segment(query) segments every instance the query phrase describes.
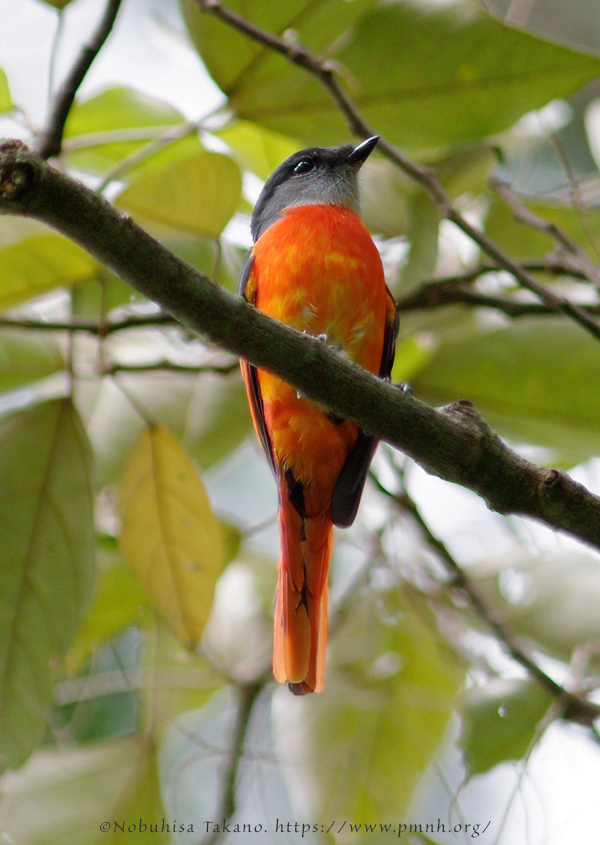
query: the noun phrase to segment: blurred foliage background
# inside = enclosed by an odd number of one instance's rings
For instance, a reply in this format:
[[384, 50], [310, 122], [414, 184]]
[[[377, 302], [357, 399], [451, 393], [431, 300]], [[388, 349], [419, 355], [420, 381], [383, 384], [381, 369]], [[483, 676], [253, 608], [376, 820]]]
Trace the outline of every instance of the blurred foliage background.
[[[474, 495], [433, 478], [384, 445], [379, 450], [356, 526], [338, 535], [331, 580], [331, 629], [326, 690], [300, 701], [270, 680], [270, 649], [277, 548], [275, 487], [254, 437], [236, 360], [190, 335], [68, 240], [32, 220], [0, 219], [0, 710], [0, 830], [9, 844], [29, 845], [149, 842], [237, 842], [222, 825], [250, 824], [263, 841], [298, 842], [297, 822], [311, 824], [305, 842], [384, 842], [399, 834], [399, 824], [420, 824], [412, 843], [591, 841], [597, 831], [598, 733], [560, 719], [561, 710], [471, 606], [470, 589], [543, 670], [567, 688], [592, 697], [598, 686], [600, 566], [596, 553], [535, 525], [490, 513]], [[518, 2], [327, 0], [227, 0], [227, 6], [262, 27], [331, 61], [357, 107], [380, 134], [434, 172], [460, 212], [551, 291], [599, 314], [600, 31], [595, 3]], [[345, 143], [351, 132], [322, 85], [288, 60], [187, 1], [124, 0], [112, 34], [69, 112], [57, 166], [94, 187], [193, 265], [232, 290], [249, 242], [248, 217], [263, 180], [289, 154], [302, 146]], [[591, 489], [600, 492], [599, 342], [569, 318], [556, 315], [445, 220], [422, 188], [381, 155], [374, 155], [362, 172], [363, 217], [376, 238], [402, 317], [393, 381], [409, 381], [416, 395], [436, 405], [468, 398], [510, 444], [538, 463], [566, 468]], [[3, 0], [0, 68], [11, 40], [30, 52], [32, 29], [51, 32], [44, 70], [26, 80], [39, 100], [56, 91], [105, 8], [101, 1], [23, 2], [21, 10]], [[27, 113], [24, 80], [9, 61], [0, 74], [2, 133], [33, 141], [49, 112]], [[453, 565], [467, 574], [460, 589], [450, 574]]]

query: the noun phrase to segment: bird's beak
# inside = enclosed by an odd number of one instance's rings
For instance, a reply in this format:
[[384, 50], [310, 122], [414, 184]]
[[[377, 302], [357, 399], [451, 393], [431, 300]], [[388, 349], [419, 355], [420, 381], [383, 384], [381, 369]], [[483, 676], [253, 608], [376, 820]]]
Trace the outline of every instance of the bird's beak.
[[379, 136], [372, 136], [359, 144], [351, 151], [345, 162], [345, 164], [355, 165], [360, 168], [378, 143]]

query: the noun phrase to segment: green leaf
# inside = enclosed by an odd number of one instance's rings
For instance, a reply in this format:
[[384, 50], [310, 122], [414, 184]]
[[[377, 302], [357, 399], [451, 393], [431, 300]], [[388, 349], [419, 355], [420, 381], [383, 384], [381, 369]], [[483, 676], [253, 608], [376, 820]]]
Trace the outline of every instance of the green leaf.
[[69, 287], [93, 275], [97, 266], [96, 262], [81, 248], [68, 239], [58, 235], [49, 234], [30, 237], [8, 245], [0, 250], [0, 310], [6, 310], [20, 303], [59, 287]]
[[448, 652], [437, 632], [425, 602], [415, 594], [390, 591], [386, 594], [362, 596], [330, 641], [326, 685], [321, 696], [308, 697], [301, 702], [302, 743], [294, 742], [294, 728], [285, 721], [285, 712], [277, 726], [284, 762], [300, 768], [300, 774], [310, 786], [316, 820], [342, 818], [352, 822], [381, 821], [405, 815], [415, 790], [439, 748], [448, 725], [454, 700], [464, 677], [464, 669], [459, 660]]
[[224, 235], [220, 237], [218, 243], [214, 238], [208, 239], [177, 232], [174, 237], [170, 233], [166, 233], [162, 242], [172, 251], [213, 280], [217, 284], [222, 286], [233, 292], [237, 291], [238, 280], [248, 250], [232, 242]]
[[119, 477], [125, 459], [143, 425], [138, 412], [128, 397], [132, 396], [136, 406], [144, 408], [148, 416], [171, 429], [190, 455], [205, 471], [235, 449], [250, 434], [252, 427], [244, 385], [238, 374], [225, 377], [209, 373], [194, 374], [152, 373], [136, 376], [125, 373], [119, 378], [124, 390], [116, 386], [112, 379], [104, 379], [89, 415], [88, 428], [95, 452], [97, 472], [102, 485]]
[[444, 155], [435, 158], [428, 164], [435, 169], [436, 175], [451, 198], [481, 193], [487, 186], [490, 172], [494, 166], [498, 164], [498, 150], [490, 146], [489, 141], [476, 141], [473, 143], [459, 146], [445, 151]]
[[13, 109], [13, 105], [10, 94], [6, 73], [0, 68], [0, 112], [7, 112]]
[[214, 692], [226, 683], [226, 679], [203, 654], [190, 654], [164, 625], [159, 623], [153, 632], [152, 639], [148, 638], [143, 665], [153, 679], [152, 688], [144, 687], [139, 694], [142, 705], [142, 713], [150, 714], [151, 723], [150, 727], [157, 743], [161, 744], [161, 758], [163, 751], [162, 745], [165, 734], [174, 729], [175, 720], [184, 713], [197, 710], [205, 705]]
[[41, 0], [47, 5], [49, 5], [59, 10], [61, 10], [71, 3], [73, 0]]
[[[491, 201], [486, 219], [486, 232], [500, 247], [521, 259], [534, 259], [543, 257], [557, 246], [556, 239], [549, 233], [515, 219], [514, 212], [504, 200], [494, 196]], [[541, 202], [530, 197], [515, 195], [527, 210], [537, 217], [542, 225], [546, 222], [557, 226], [580, 246], [584, 250], [592, 254], [596, 254], [600, 240], [600, 214], [597, 208], [573, 207], [567, 204], [558, 202]]]
[[213, 513], [204, 487], [190, 459], [168, 430], [160, 426], [151, 426], [143, 431], [128, 458], [124, 468], [120, 491], [119, 509], [122, 525], [120, 544], [126, 559], [141, 583], [152, 605], [181, 642], [192, 650], [197, 646], [210, 613], [216, 581], [221, 572], [224, 558], [223, 544], [219, 525]]
[[518, 259], [526, 259], [533, 260], [547, 256], [556, 245], [555, 240], [548, 234], [515, 219], [514, 213], [507, 202], [496, 195], [491, 197], [485, 220], [485, 232], [499, 247]]
[[111, 537], [103, 537], [98, 541], [97, 564], [98, 571], [93, 599], [82, 619], [66, 658], [65, 665], [67, 673], [73, 673], [79, 670], [92, 654], [126, 628], [144, 621], [144, 611], [148, 606], [147, 599], [141, 586], [123, 560], [115, 539]]
[[[390, 2], [371, 9], [374, 4], [331, 0], [317, 4], [305, 1], [273, 5], [265, 0], [250, 5], [239, 0], [230, 7], [260, 26], [281, 36], [290, 28], [316, 55], [325, 55], [341, 66], [340, 77], [369, 124], [393, 142], [405, 147], [434, 148], [481, 138], [507, 129], [525, 113], [544, 105], [553, 98], [567, 96], [600, 72], [600, 61], [507, 27], [470, 4], [437, 5]], [[277, 132], [311, 142], [336, 143], [350, 134], [346, 123], [322, 85], [291, 63], [208, 15], [201, 16], [192, 0], [184, 0], [184, 11], [193, 38], [211, 75], [229, 97], [231, 106], [239, 117], [255, 122]]]
[[133, 297], [137, 296], [130, 285], [104, 267], [98, 266], [96, 276], [79, 284], [71, 291], [71, 312], [73, 317], [83, 320], [97, 320], [106, 318], [112, 310], [124, 305], [129, 305]]
[[600, 357], [599, 343], [572, 321], [559, 318], [522, 319], [497, 330], [481, 331], [465, 326], [460, 334], [443, 339], [425, 366], [413, 376], [412, 385], [416, 395], [436, 404], [443, 404], [461, 399], [471, 400], [490, 424], [504, 436], [515, 440], [551, 448], [553, 462], [573, 465], [600, 453], [600, 393], [589, 388], [596, 383]]
[[238, 554], [240, 550], [242, 542], [242, 534], [238, 528], [231, 524], [219, 519], [224, 548], [224, 566], [231, 562]]
[[[42, 752], [36, 755], [21, 772], [14, 774], [4, 786], [0, 808], [0, 826], [3, 832], [21, 845], [127, 845], [133, 838], [164, 844], [172, 841], [170, 835], [172, 820], [168, 819], [169, 831], [162, 830], [163, 811], [156, 769], [155, 752], [151, 744], [143, 737], [129, 737], [121, 740], [58, 751]], [[141, 828], [141, 823], [158, 825], [158, 831]], [[136, 825], [135, 832], [128, 829], [131, 824]]]
[[[525, 33], [507, 27], [469, 3], [443, 7], [396, 2], [377, 9], [359, 22], [354, 39], [336, 56], [358, 80], [357, 101], [368, 121], [380, 132], [403, 146], [422, 147], [441, 146], [479, 139], [508, 128], [525, 113], [546, 104], [551, 99], [570, 94], [600, 71], [600, 60], [552, 44]], [[398, 40], [401, 32], [402, 61], [398, 61]]]
[[241, 196], [241, 175], [238, 167], [229, 156], [211, 152], [201, 152], [192, 157], [186, 158], [160, 170], [155, 170], [138, 178], [117, 197], [116, 205], [141, 217], [176, 229], [180, 229], [205, 237], [218, 237], [238, 206]]
[[472, 688], [463, 693], [458, 704], [462, 727], [459, 744], [463, 751], [469, 775], [483, 774], [502, 762], [510, 760], [521, 760], [529, 751], [538, 731], [540, 723], [553, 703], [553, 697], [537, 683], [531, 680], [494, 680], [487, 683], [485, 687]]
[[[254, 86], [261, 88], [277, 82], [277, 76], [284, 76], [288, 81], [291, 76], [289, 62], [209, 15], [200, 13], [194, 0], [182, 0], [183, 13], [191, 36], [216, 83], [227, 93], [243, 99]], [[321, 0], [317, 4], [311, 0], [288, 0], [284, 3], [274, 3], [270, 0], [253, 0], [252, 5], [240, 0], [228, 2], [228, 8], [246, 18], [262, 28], [279, 35], [287, 34], [319, 53], [323, 52], [333, 40], [354, 24], [364, 11], [374, 5], [375, 0], [354, 0], [350, 3], [339, 0]]]
[[526, 200], [526, 205], [532, 213], [547, 221], [556, 225], [581, 246], [585, 250], [597, 252], [600, 235], [600, 213], [597, 207], [573, 207], [569, 204], [555, 203], [545, 203]]
[[[486, 560], [475, 566], [470, 574], [483, 598], [496, 611], [518, 637], [527, 638], [552, 657], [569, 663], [578, 649], [583, 656], [588, 645], [600, 641], [600, 624], [598, 610], [600, 603], [600, 569], [596, 558], [580, 552], [563, 552], [534, 555], [521, 551], [508, 558]], [[600, 654], [591, 649], [589, 653], [589, 667], [600, 668]]]
[[409, 226], [409, 206], [412, 197], [418, 190], [414, 182], [398, 168], [389, 162], [372, 157], [361, 170], [360, 180], [361, 202], [361, 216], [368, 228], [387, 237], [395, 237], [406, 234]]
[[0, 392], [9, 391], [43, 378], [61, 370], [64, 366], [64, 361], [58, 344], [49, 338], [29, 332], [8, 329], [0, 330]]
[[238, 120], [216, 134], [235, 152], [244, 168], [250, 170], [265, 181], [272, 172], [281, 162], [299, 149], [299, 145], [296, 140], [267, 130], [256, 124], [241, 120]]
[[197, 462], [205, 469], [213, 465], [240, 445], [252, 430], [244, 384], [238, 376], [230, 377], [225, 381], [222, 377], [206, 374], [196, 380], [193, 391], [189, 398], [188, 414], [182, 434], [182, 444]]
[[[68, 152], [69, 161], [72, 166], [85, 171], [101, 174], [169, 128], [184, 122], [184, 116], [171, 105], [128, 87], [114, 87], [82, 102], [77, 101], [70, 111], [65, 130], [65, 148]], [[118, 134], [131, 129], [131, 140], [116, 140]]]
[[406, 338], [398, 343], [391, 375], [391, 381], [394, 383], [405, 381], [410, 381], [415, 373], [419, 371], [431, 357], [434, 351], [431, 345], [424, 342], [420, 342], [419, 337], [414, 335]]
[[69, 400], [58, 400], [42, 404], [26, 412], [12, 415], [0, 421], [0, 534], [2, 541], [0, 576], [0, 745], [3, 753], [2, 766], [19, 767], [40, 741], [46, 726], [45, 716], [52, 694], [52, 669], [64, 656], [88, 599], [91, 586], [93, 555], [93, 518], [90, 475], [90, 458], [86, 435]]
[[407, 235], [410, 245], [408, 259], [401, 271], [401, 289], [406, 289], [426, 278], [432, 276], [437, 263], [439, 228], [441, 216], [438, 208], [424, 192], [420, 191], [412, 195], [408, 204], [409, 225]]

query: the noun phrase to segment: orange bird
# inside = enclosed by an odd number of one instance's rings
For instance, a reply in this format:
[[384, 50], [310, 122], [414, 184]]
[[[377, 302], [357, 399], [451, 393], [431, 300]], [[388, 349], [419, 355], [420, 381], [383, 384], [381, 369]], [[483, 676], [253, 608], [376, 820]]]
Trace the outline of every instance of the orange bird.
[[[241, 275], [239, 291], [248, 302], [266, 314], [300, 331], [314, 335], [374, 374], [388, 379], [392, 367], [398, 323], [394, 301], [386, 286], [379, 252], [359, 217], [358, 172], [379, 139], [375, 136], [356, 146], [305, 149], [291, 156], [270, 176], [254, 209], [251, 227], [254, 243]], [[273, 672], [278, 681], [287, 683], [295, 695], [322, 690], [327, 636], [327, 588], [333, 526], [349, 526], [354, 520], [377, 441], [351, 422], [339, 418], [307, 399], [281, 379], [242, 360], [242, 368], [255, 427], [274, 472], [279, 494], [280, 558], [274, 628]]]

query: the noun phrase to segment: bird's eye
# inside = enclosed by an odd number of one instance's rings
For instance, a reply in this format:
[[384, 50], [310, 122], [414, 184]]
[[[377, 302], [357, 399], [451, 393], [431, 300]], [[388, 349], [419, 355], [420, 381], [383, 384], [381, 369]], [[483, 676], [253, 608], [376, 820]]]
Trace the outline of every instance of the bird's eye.
[[303, 175], [308, 173], [315, 168], [315, 163], [308, 159], [303, 159], [298, 162], [294, 168], [294, 173], [298, 175]]

